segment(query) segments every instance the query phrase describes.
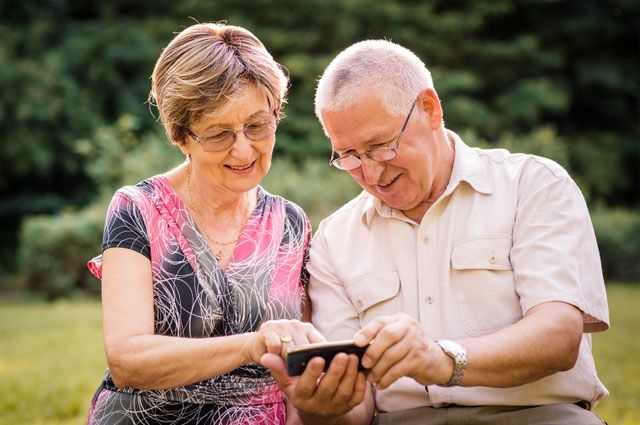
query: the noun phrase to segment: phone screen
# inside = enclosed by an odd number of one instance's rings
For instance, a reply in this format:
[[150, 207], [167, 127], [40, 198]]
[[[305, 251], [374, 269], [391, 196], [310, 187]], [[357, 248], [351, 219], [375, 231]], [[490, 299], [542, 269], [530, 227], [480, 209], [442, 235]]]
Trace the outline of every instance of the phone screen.
[[[325, 371], [327, 370], [334, 356], [339, 353], [354, 354], [361, 359], [368, 346], [360, 347], [356, 346], [350, 339], [344, 341], [338, 341], [322, 343], [316, 343], [303, 345], [291, 348], [286, 351], [286, 361], [288, 374], [291, 376], [299, 375], [303, 373], [309, 361], [315, 357], [322, 357], [325, 361]], [[364, 369], [360, 362], [359, 367], [360, 371]]]

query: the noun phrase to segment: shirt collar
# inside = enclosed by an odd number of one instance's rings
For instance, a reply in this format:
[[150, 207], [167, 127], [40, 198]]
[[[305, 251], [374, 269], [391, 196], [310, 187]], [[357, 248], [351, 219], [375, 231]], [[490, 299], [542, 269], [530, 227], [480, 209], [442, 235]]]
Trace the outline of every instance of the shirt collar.
[[448, 130], [448, 137], [454, 140], [455, 148], [455, 157], [451, 177], [449, 183], [442, 196], [446, 196], [453, 192], [462, 181], [467, 182], [475, 191], [485, 194], [490, 194], [492, 191], [487, 174], [487, 172], [476, 150], [466, 145], [458, 135], [452, 131]]
[[[455, 151], [454, 163], [450, 180], [446, 188], [441, 197], [447, 196], [453, 192], [463, 181], [467, 182], [472, 188], [478, 192], [489, 195], [492, 191], [488, 180], [487, 173], [476, 151], [472, 148], [466, 145], [458, 135], [454, 131], [447, 130], [448, 137], [454, 141]], [[362, 193], [366, 197], [361, 219], [368, 228], [376, 214], [384, 218], [396, 218], [413, 223], [401, 212], [392, 208], [367, 192]]]

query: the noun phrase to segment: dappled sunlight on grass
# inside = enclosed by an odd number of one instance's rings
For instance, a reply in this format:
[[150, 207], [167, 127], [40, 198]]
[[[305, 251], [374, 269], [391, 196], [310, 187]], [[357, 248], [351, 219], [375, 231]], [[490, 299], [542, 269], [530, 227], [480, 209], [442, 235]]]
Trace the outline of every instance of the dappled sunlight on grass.
[[[9, 361], [3, 358], [0, 362], [0, 380], [5, 379], [10, 375], [18, 375], [27, 370], [30, 365], [25, 361], [16, 360], [12, 361]], [[3, 351], [8, 352], [8, 347], [3, 347]]]

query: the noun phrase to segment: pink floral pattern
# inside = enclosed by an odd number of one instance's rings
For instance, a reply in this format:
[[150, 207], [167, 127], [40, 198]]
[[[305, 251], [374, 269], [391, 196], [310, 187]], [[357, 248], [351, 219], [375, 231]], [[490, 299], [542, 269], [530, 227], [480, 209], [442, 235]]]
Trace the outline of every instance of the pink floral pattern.
[[[195, 338], [213, 337], [255, 331], [265, 320], [301, 318], [307, 280], [304, 264], [307, 258], [311, 229], [308, 218], [298, 206], [259, 187], [257, 205], [247, 222], [234, 249], [231, 261], [226, 271], [220, 268], [202, 233], [165, 176], [160, 175], [121, 189], [114, 196], [108, 209], [102, 248], [122, 247], [134, 250], [149, 258], [152, 271], [156, 334]], [[226, 374], [182, 387], [161, 390], [119, 389], [113, 384], [108, 370], [92, 402], [88, 423], [95, 424], [163, 423], [250, 424], [277, 424], [285, 422], [285, 411], [282, 394], [266, 369], [258, 365], [246, 365]], [[88, 267], [96, 277], [101, 278], [101, 255], [89, 261]]]

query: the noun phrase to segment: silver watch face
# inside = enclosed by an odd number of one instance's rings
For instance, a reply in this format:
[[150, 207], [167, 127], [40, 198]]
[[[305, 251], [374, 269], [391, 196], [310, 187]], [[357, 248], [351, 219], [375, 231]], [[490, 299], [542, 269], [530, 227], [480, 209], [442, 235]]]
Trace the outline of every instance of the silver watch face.
[[449, 340], [439, 340], [438, 343], [442, 348], [445, 352], [449, 353], [454, 356], [458, 353], [463, 352], [466, 350], [461, 345], [453, 341]]
[[454, 367], [452, 375], [449, 381], [444, 386], [449, 387], [459, 385], [461, 382], [466, 369], [467, 357], [466, 348], [454, 341], [448, 340], [440, 340], [436, 342], [446, 354], [454, 359]]

